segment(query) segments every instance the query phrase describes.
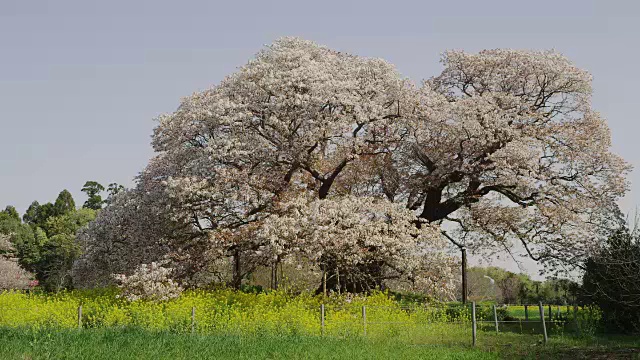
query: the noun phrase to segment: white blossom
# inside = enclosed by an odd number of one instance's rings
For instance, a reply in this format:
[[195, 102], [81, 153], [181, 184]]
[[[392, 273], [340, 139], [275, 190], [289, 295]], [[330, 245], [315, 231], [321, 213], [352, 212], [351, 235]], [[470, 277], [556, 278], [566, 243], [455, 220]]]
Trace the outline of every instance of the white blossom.
[[353, 56], [296, 38], [283, 38], [266, 47], [244, 66], [218, 84], [184, 99], [177, 111], [159, 117], [152, 141], [156, 155], [139, 177], [138, 186], [102, 212], [84, 235], [86, 253], [76, 267], [104, 273], [129, 273], [139, 264], [168, 258], [182, 279], [225, 257], [242, 255], [251, 264], [268, 264], [290, 257], [303, 256], [319, 265], [329, 256], [351, 270], [364, 263], [381, 260], [387, 270], [410, 276], [430, 268], [424, 285], [432, 288], [447, 282], [451, 259], [445, 255], [437, 234], [444, 229], [474, 250], [511, 250], [520, 243], [532, 258], [552, 264], [578, 264], [599, 240], [599, 229], [616, 213], [616, 201], [627, 192], [629, 165], [610, 151], [610, 133], [605, 121], [591, 106], [591, 76], [554, 51], [487, 50], [474, 54], [452, 50], [443, 55], [444, 72], [416, 86], [402, 76], [385, 60]]
[[117, 280], [122, 291], [121, 296], [130, 301], [142, 300], [161, 301], [165, 301], [179, 296], [183, 290], [179, 285], [170, 278], [172, 269], [163, 266], [163, 263], [152, 262], [151, 264], [141, 264], [131, 275], [117, 274], [112, 276]]

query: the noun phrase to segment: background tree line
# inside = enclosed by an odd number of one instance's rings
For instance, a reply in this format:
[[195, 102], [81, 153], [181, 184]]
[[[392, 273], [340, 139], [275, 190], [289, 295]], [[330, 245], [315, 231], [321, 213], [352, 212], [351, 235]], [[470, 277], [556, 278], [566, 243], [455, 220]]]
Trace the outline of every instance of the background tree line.
[[[490, 301], [502, 304], [534, 304], [541, 301], [547, 304], [574, 304], [578, 301], [580, 288], [579, 283], [568, 279], [558, 278], [549, 278], [543, 281], [533, 280], [528, 274], [514, 273], [498, 267], [472, 267], [467, 270], [468, 283], [467, 294], [469, 301]], [[456, 293], [461, 294], [461, 290]]]
[[611, 230], [608, 239], [599, 245], [592, 256], [587, 259], [582, 266], [582, 278], [579, 282], [560, 278], [551, 278], [544, 281], [535, 281], [525, 274], [516, 274], [497, 267], [477, 267], [468, 269], [468, 296], [471, 301], [494, 301], [498, 303], [517, 304], [534, 304], [540, 302], [551, 304], [576, 304], [582, 306], [595, 306], [602, 312], [601, 325], [605, 331], [630, 333], [640, 331], [640, 283], [637, 278], [640, 273], [640, 230], [636, 227], [631, 229], [622, 222], [620, 226]]
[[[110, 202], [117, 193], [124, 190], [123, 186], [113, 183], [106, 188], [96, 181], [87, 181], [81, 190], [87, 194], [88, 200], [78, 209], [70, 192], [66, 189], [60, 192], [55, 201], [41, 204], [37, 201], [33, 201], [21, 218], [14, 206], [7, 206], [0, 214], [0, 289], [25, 289], [36, 285], [48, 291], [56, 291], [72, 287], [70, 272], [73, 263], [81, 253], [75, 238], [77, 231], [96, 218], [97, 212]], [[101, 194], [107, 189], [107, 198], [103, 199]]]

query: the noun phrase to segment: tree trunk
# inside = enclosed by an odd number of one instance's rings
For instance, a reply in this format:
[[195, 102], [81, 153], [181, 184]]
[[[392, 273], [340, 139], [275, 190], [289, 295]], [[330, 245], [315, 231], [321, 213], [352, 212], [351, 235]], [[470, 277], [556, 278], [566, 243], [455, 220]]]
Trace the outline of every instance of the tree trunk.
[[327, 295], [327, 274], [326, 269], [327, 268], [323, 267], [323, 281], [322, 285], [323, 289], [323, 296], [326, 297]]
[[233, 272], [232, 287], [235, 289], [240, 289], [242, 280], [241, 265], [240, 251], [241, 250], [237, 249], [234, 252], [234, 257]]
[[464, 247], [461, 248], [462, 254], [462, 300], [463, 304], [467, 303], [468, 288], [467, 277], [467, 267], [466, 248]]
[[272, 263], [271, 280], [271, 285], [272, 289], [277, 290], [278, 288], [278, 270], [279, 258], [273, 265]]
[[333, 291], [339, 293], [347, 292], [352, 293], [365, 293], [373, 290], [382, 288], [383, 270], [382, 263], [365, 264], [352, 268], [346, 268], [338, 267], [333, 259], [325, 259], [323, 266], [323, 275], [319, 286], [316, 291], [316, 295], [325, 294], [329, 291]]

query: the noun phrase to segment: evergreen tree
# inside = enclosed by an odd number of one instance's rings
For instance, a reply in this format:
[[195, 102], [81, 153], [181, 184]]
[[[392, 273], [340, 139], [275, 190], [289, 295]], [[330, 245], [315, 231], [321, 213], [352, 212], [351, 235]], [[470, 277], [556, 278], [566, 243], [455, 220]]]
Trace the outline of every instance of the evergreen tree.
[[86, 193], [88, 197], [87, 201], [84, 203], [83, 207], [86, 208], [97, 210], [101, 209], [104, 202], [100, 193], [105, 190], [104, 186], [99, 183], [95, 181], [87, 181], [84, 185], [81, 191]]
[[19, 222], [21, 221], [20, 218], [19, 214], [15, 208], [14, 206], [8, 205], [3, 212], [7, 214], [12, 218], [18, 221]]
[[38, 201], [33, 201], [28, 208], [23, 216], [23, 221], [28, 224], [32, 224], [36, 223], [38, 216], [40, 205]]
[[626, 332], [635, 332], [640, 331], [640, 286], [638, 282], [638, 275], [640, 271], [640, 247], [639, 234], [630, 231], [625, 227], [612, 234], [606, 243], [602, 245], [596, 254], [587, 260], [583, 280], [583, 291], [588, 301], [597, 305], [602, 311], [602, 321], [607, 330]]
[[72, 196], [72, 194], [66, 189], [60, 192], [54, 204], [54, 216], [59, 216], [64, 215], [75, 210], [75, 202]]

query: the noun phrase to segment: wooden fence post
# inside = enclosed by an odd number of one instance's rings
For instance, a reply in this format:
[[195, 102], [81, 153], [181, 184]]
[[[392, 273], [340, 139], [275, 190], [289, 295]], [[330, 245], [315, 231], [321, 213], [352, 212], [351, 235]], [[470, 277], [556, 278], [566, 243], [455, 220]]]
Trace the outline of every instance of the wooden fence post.
[[548, 341], [548, 338], [545, 321], [544, 311], [544, 307], [542, 304], [542, 302], [539, 303], [539, 308], [542, 325], [544, 338], [544, 341], [545, 345]]
[[525, 321], [528, 321], [529, 320], [528, 309], [528, 305], [524, 305], [525, 317]]
[[578, 317], [578, 306], [576, 305], [574, 305], [574, 320], [577, 334], [578, 334], [579, 337], [581, 332], [580, 329]]
[[475, 346], [476, 346], [476, 336], [477, 338], [476, 330], [477, 332], [476, 325], [476, 304], [475, 302], [476, 301], [472, 302], [472, 345]]
[[324, 335], [325, 333], [325, 305], [323, 304], [321, 304], [321, 335]]
[[549, 322], [551, 323], [553, 321], [552, 314], [552, 306], [550, 305], [548, 305], [549, 309]]
[[78, 328], [81, 329], [82, 327], [82, 305], [79, 305], [78, 308], [78, 313], [77, 317], [78, 323]]
[[195, 313], [196, 309], [194, 305], [192, 308], [191, 315], [191, 332], [192, 334], [195, 333]]
[[499, 333], [498, 321], [496, 305], [493, 305], [494, 321], [495, 325], [496, 333]]
[[364, 332], [364, 336], [368, 335], [367, 334], [367, 323], [366, 312], [366, 308], [363, 304], [362, 309], [363, 327]]

